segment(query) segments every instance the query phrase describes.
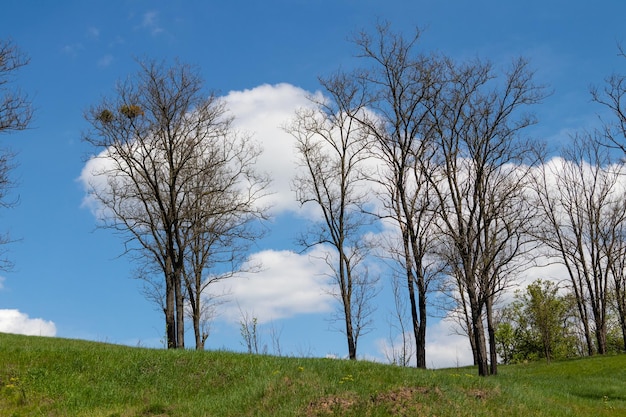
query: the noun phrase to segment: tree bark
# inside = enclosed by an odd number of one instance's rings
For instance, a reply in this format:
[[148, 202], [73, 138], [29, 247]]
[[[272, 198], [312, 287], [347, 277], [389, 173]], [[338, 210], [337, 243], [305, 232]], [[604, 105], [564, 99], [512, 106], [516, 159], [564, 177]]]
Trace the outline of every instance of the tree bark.
[[175, 280], [171, 259], [167, 256], [166, 261], [166, 273], [165, 279], [166, 283], [165, 306], [166, 335], [167, 339], [167, 348], [170, 349], [178, 347], [175, 314], [175, 298], [174, 294]]
[[476, 348], [476, 358], [479, 376], [488, 376], [490, 372], [488, 364], [488, 360], [486, 342], [484, 336], [485, 334], [481, 311], [478, 306], [474, 306], [472, 314], [472, 324], [474, 337]]
[[489, 346], [490, 366], [490, 375], [497, 375], [497, 351], [496, 347], [495, 326], [493, 312], [493, 296], [488, 296], [486, 302], [486, 312], [488, 331]]
[[418, 368], [426, 369], [427, 366], [426, 361], [426, 351], [425, 347], [426, 343], [427, 317], [427, 309], [426, 290], [423, 277], [419, 277], [417, 284], [418, 287], [419, 313], [420, 320], [417, 332], [416, 352], [417, 364]]

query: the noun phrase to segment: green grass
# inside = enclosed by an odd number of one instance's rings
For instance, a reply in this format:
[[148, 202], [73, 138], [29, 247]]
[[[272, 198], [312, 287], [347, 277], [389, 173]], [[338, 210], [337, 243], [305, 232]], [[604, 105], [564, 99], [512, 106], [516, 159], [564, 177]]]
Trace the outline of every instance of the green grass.
[[227, 352], [165, 351], [73, 340], [0, 334], [0, 416], [104, 416], [108, 417], [219, 416], [323, 416], [327, 415], [372, 416], [626, 416], [626, 355], [590, 358], [549, 364], [539, 363], [501, 367], [498, 377], [478, 378], [474, 368], [435, 370], [418, 370], [360, 361], [264, 356]]

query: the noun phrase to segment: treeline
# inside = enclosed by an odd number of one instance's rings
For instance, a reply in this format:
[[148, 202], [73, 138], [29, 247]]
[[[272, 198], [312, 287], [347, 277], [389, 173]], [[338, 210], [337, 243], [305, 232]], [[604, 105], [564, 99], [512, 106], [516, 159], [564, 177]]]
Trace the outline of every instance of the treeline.
[[[381, 277], [368, 267], [373, 256], [391, 266], [386, 278], [393, 282], [398, 325], [404, 338], [401, 364], [408, 364], [408, 344], [419, 368], [427, 367], [425, 344], [429, 308], [439, 305], [469, 338], [479, 375], [496, 374], [498, 362], [601, 353], [626, 348], [625, 203], [623, 155], [626, 150], [626, 111], [621, 103], [626, 87], [622, 76], [609, 77], [605, 88], [591, 91], [593, 100], [612, 111], [616, 119], [595, 130], [578, 133], [557, 158], [547, 153], [543, 143], [528, 138], [528, 129], [538, 122], [531, 109], [549, 94], [545, 86], [538, 84], [526, 58], [516, 58], [504, 70], [483, 59], [455, 60], [441, 53], [420, 52], [419, 31], [408, 37], [383, 24], [352, 39], [360, 63], [354, 71], [339, 71], [319, 80], [325, 96], [311, 96], [311, 106], [297, 111], [283, 127], [293, 137], [301, 169], [293, 184], [298, 202], [316, 206], [320, 214], [300, 241], [304, 248], [322, 245], [334, 281], [350, 359], [356, 359], [359, 338], [373, 327], [373, 303]], [[92, 173], [89, 196], [97, 205], [100, 224], [121, 234], [125, 250], [137, 264], [136, 276], [145, 282], [145, 294], [164, 310], [167, 348], [184, 348], [185, 323], [190, 317], [197, 349], [203, 349], [215, 304], [208, 296], [211, 284], [240, 274], [250, 245], [264, 234], [260, 223], [268, 218], [269, 178], [257, 170], [256, 161], [262, 150], [252, 138], [234, 129], [223, 100], [206, 91], [197, 67], [147, 60], [135, 76], [119, 83], [115, 91], [85, 111], [89, 129], [83, 137], [98, 153], [88, 164]], [[520, 283], [529, 267], [558, 262], [569, 277], [557, 287], [545, 280], [533, 284], [502, 310], [503, 296]], [[371, 224], [383, 225], [383, 233], [373, 234]], [[408, 307], [408, 321], [401, 311]]]
[[[323, 214], [306, 245], [325, 243], [335, 250], [327, 256], [334, 273], [345, 320], [350, 357], [355, 359], [357, 340], [367, 326], [375, 279], [368, 272], [364, 259], [377, 247], [377, 255], [392, 261], [396, 278], [394, 292], [403, 344], [393, 362], [408, 364], [407, 357], [415, 354], [417, 367], [426, 367], [425, 345], [429, 305], [443, 307], [446, 317], [456, 320], [461, 331], [468, 336], [479, 375], [497, 374], [497, 362], [600, 353], [626, 348], [625, 283], [624, 279], [626, 195], [623, 159], [625, 148], [626, 119], [622, 101], [626, 87], [624, 76], [610, 76], [604, 89], [591, 90], [592, 99], [612, 111], [617, 121], [604, 121], [600, 128], [575, 134], [558, 156], [547, 152], [543, 142], [529, 139], [528, 128], [538, 123], [531, 109], [548, 95], [546, 87], [535, 82], [534, 72], [524, 58], [515, 59], [501, 72], [489, 61], [477, 59], [458, 61], [439, 53], [426, 53], [419, 51], [419, 30], [411, 38], [392, 31], [389, 25], [379, 25], [372, 33], [362, 32], [352, 40], [363, 65], [351, 72], [340, 71], [320, 81], [326, 95], [313, 108], [299, 112], [287, 130], [295, 137], [303, 171], [296, 184], [300, 203], [317, 205]], [[519, 286], [529, 268], [551, 265], [560, 264], [567, 279], [558, 283], [567, 294], [564, 300], [546, 280], [534, 283], [510, 306], [501, 308], [512, 287]], [[368, 240], [368, 219], [387, 225], [373, 245]], [[406, 306], [411, 316], [407, 321], [400, 310]]]

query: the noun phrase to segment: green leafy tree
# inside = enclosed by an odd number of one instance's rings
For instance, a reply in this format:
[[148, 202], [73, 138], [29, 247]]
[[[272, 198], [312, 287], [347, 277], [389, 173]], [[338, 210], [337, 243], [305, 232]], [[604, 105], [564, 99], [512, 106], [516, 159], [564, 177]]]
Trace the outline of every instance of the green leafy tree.
[[538, 280], [527, 287], [526, 293], [522, 298], [526, 305], [525, 311], [529, 318], [530, 324], [535, 330], [539, 337], [545, 358], [549, 363], [552, 358], [557, 342], [561, 338], [563, 331], [562, 324], [567, 313], [567, 307], [562, 298], [558, 296], [559, 287], [551, 281], [544, 281]]
[[524, 291], [518, 290], [512, 303], [504, 309], [503, 318], [498, 327], [496, 334], [498, 353], [504, 363], [512, 363], [544, 357], [548, 363], [555, 358], [561, 358], [575, 355], [577, 339], [569, 329], [575, 327], [571, 321], [575, 319], [572, 313], [572, 298], [565, 294], [559, 294], [560, 287], [552, 281], [544, 280], [537, 280], [526, 287]]
[[509, 322], [503, 322], [498, 325], [495, 334], [497, 346], [497, 352], [504, 364], [508, 364], [512, 362], [512, 359], [515, 352], [516, 340], [516, 332], [514, 326]]

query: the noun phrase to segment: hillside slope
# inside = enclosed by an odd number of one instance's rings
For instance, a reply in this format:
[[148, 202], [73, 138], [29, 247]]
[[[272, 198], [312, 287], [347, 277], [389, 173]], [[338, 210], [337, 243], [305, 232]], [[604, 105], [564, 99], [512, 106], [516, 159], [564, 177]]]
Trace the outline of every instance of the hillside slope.
[[73, 340], [0, 334], [0, 416], [105, 416], [109, 417], [152, 416], [415, 416], [626, 416], [626, 355], [590, 358], [549, 364], [539, 363], [501, 367], [498, 377], [478, 378], [474, 368], [435, 370], [416, 370], [375, 363], [325, 359], [262, 356], [225, 352], [168, 351]]

